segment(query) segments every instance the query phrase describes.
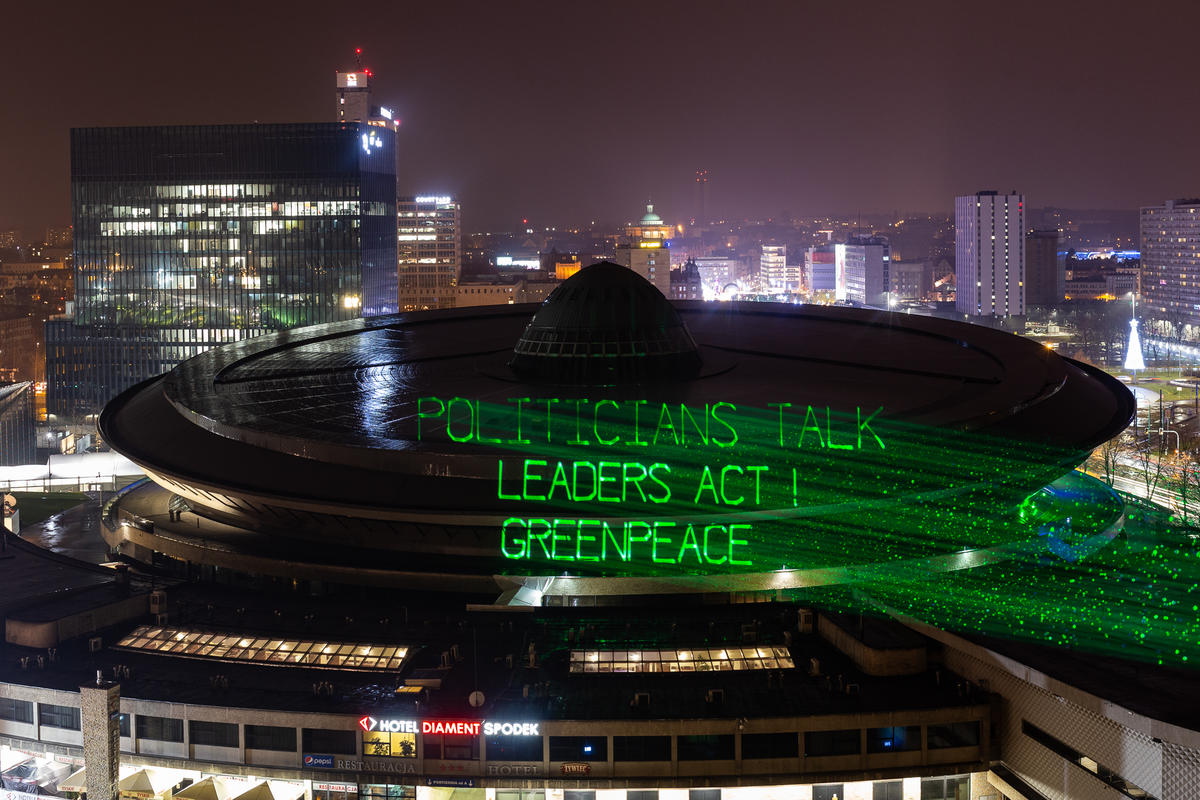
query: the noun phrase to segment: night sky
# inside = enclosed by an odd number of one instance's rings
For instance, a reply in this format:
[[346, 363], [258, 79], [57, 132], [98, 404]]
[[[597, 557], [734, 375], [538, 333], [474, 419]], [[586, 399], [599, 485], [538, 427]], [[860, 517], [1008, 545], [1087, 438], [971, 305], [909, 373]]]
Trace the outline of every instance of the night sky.
[[985, 188], [1022, 191], [1034, 207], [1127, 208], [1200, 193], [1200, 82], [1196, 58], [1200, 6], [1193, 3], [917, 2], [577, 2], [173, 3], [27, 3], [5, 6], [0, 54], [0, 228], [23, 227], [30, 234], [70, 219], [68, 130], [75, 126], [333, 120], [334, 68], [352, 68], [355, 46], [376, 75], [375, 98], [401, 114], [402, 191], [459, 194], [468, 230], [510, 230], [526, 215], [533, 225], [611, 223], [633, 218], [648, 195], [670, 221], [693, 214], [693, 172], [709, 169], [712, 212], [735, 217], [928, 210], [949, 212], [953, 196]]

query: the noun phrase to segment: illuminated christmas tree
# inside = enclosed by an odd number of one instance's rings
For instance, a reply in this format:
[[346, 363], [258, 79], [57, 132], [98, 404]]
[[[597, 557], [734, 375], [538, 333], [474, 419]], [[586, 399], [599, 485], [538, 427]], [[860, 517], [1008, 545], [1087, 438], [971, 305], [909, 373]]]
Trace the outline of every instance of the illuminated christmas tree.
[[1130, 321], [1130, 331], [1124, 364], [1125, 369], [1133, 371], [1144, 370], [1145, 365], [1137, 327], [1138, 323], [1135, 317], [1136, 299], [1134, 298], [1131, 312], [1133, 316]]

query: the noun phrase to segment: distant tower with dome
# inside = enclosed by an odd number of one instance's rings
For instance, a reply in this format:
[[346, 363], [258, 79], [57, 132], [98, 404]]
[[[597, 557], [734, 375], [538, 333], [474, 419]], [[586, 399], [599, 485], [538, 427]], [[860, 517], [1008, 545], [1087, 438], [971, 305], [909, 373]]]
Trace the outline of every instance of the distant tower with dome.
[[626, 226], [626, 234], [631, 240], [644, 239], [651, 240], [656, 239], [665, 241], [671, 239], [674, 232], [673, 227], [665, 223], [661, 217], [655, 212], [653, 203], [646, 203], [646, 212], [639, 221]]
[[616, 262], [632, 269], [655, 286], [665, 296], [670, 296], [670, 258], [669, 241], [674, 231], [655, 211], [652, 203], [646, 203], [646, 212], [638, 222], [628, 224], [625, 229], [627, 240], [618, 246], [616, 252]]

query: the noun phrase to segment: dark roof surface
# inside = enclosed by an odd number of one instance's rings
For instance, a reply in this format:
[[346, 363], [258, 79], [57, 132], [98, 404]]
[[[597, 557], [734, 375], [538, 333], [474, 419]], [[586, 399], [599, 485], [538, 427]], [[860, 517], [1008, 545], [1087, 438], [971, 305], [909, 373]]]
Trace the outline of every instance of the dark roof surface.
[[[1011, 540], [1009, 521], [984, 531], [940, 512], [947, 507], [1000, 515], [1080, 462], [1091, 448], [1126, 426], [1134, 406], [1127, 388], [1098, 370], [1064, 359], [1031, 341], [980, 326], [887, 312], [807, 306], [683, 302], [672, 308], [650, 284], [623, 266], [600, 264], [582, 270], [560, 287], [562, 303], [453, 309], [297, 329], [216, 348], [122, 394], [106, 408], [99, 425], [105, 439], [230, 537], [250, 545], [242, 530], [265, 534], [260, 551], [311, 563], [304, 555], [335, 534], [341, 548], [328, 561], [395, 570], [392, 552], [412, 554], [412, 571], [482, 575], [502, 573], [557, 574], [554, 555], [500, 563], [499, 528], [510, 519], [570, 518], [616, 520], [650, 517], [680, 521], [681, 531], [699, 517], [750, 524], [728, 515], [751, 514], [762, 549], [754, 566], [730, 556], [726, 572], [746, 572], [855, 563], [866, 553], [892, 559], [939, 554]], [[661, 379], [672, 370], [650, 367], [653, 377], [595, 383], [592, 375], [552, 368], [528, 379], [510, 367], [515, 342], [545, 314], [547, 336], [592, 329], [635, 338], [662, 329], [692, 336], [703, 364], [694, 377]], [[585, 461], [634, 466], [661, 462], [670, 473], [669, 501], [637, 498], [546, 496], [506, 486], [523, 459], [560, 467]], [[730, 464], [764, 465], [767, 484], [742, 508], [696, 490], [708, 470]], [[182, 542], [211, 532], [191, 519], [174, 544], [148, 530], [142, 545], [188, 560], [205, 560], [205, 553]], [[572, 561], [582, 574], [624, 574], [657, 566]], [[883, 554], [871, 532], [894, 528], [902, 514], [921, 534], [894, 538]], [[581, 334], [573, 356], [538, 354], [546, 364], [577, 357], [590, 338]], [[614, 291], [624, 299], [605, 307], [600, 296]], [[608, 362], [609, 355], [591, 353], [581, 361]], [[284, 574], [259, 561], [254, 572]]]
[[[947, 673], [938, 676], [931, 670], [909, 676], [873, 677], [859, 672], [845, 655], [815, 634], [791, 635], [796, 668], [733, 672], [574, 674], [568, 671], [569, 649], [695, 648], [744, 644], [748, 625], [758, 644], [782, 645], [785, 630], [794, 630], [795, 607], [771, 604], [663, 609], [540, 609], [535, 615], [463, 611], [462, 597], [432, 605], [415, 594], [399, 596], [394, 605], [376, 604], [368, 615], [360, 598], [298, 598], [223, 587], [179, 586], [167, 590], [172, 625], [254, 637], [323, 639], [409, 645], [411, 653], [399, 672], [377, 673], [234, 663], [108, 649], [89, 653], [85, 638], [60, 645], [57, 660], [40, 668], [20, 669], [19, 656], [42, 653], [8, 645], [0, 666], [0, 680], [72, 690], [94, 678], [97, 669], [110, 676], [115, 666], [129, 669], [129, 677], [120, 677], [123, 697], [195, 704], [344, 714], [416, 712], [414, 697], [396, 694], [396, 687], [415, 677], [438, 677], [442, 687], [429, 689], [420, 697], [419, 714], [463, 718], [509, 716], [524, 719], [675, 719], [797, 716], [976, 705], [987, 701]], [[104, 644], [111, 645], [131, 627], [132, 622], [103, 632]], [[482, 709], [471, 708], [467, 696], [478, 688], [488, 698]], [[636, 708], [632, 702], [635, 691], [652, 693], [650, 708]], [[441, 654], [457, 644], [460, 658], [442, 668]], [[706, 703], [707, 689], [724, 688], [724, 702]], [[314, 692], [313, 683], [332, 682], [333, 695]], [[820, 675], [809, 674], [810, 657], [821, 663]], [[530, 644], [537, 655], [537, 666], [528, 666]]]
[[77, 592], [114, 584], [114, 572], [110, 569], [90, 564], [46, 550], [24, 541], [6, 531], [0, 531], [4, 545], [0, 552], [0, 581], [4, 587], [0, 595], [0, 614], [9, 615], [20, 609], [36, 605], [41, 606], [63, 602], [73, 602], [66, 599]]
[[[294, 330], [222, 347], [190, 360], [164, 378], [135, 387], [108, 405], [100, 424], [107, 441], [134, 460], [178, 476], [206, 476], [241, 487], [259, 486], [269, 493], [290, 491], [274, 479], [279, 465], [302, 453], [312, 469], [291, 490], [317, 496], [379, 497], [365, 473], [384, 468], [413, 476], [471, 472], [468, 455], [496, 454], [496, 447], [417, 440], [418, 397], [459, 397], [503, 405], [515, 397], [646, 399], [700, 405], [722, 401], [772, 414], [767, 403], [783, 401], [848, 411], [882, 406], [888, 419], [935, 429], [984, 431], [1084, 451], [1105, 440], [1128, 423], [1133, 407], [1129, 391], [1104, 373], [1062, 358], [1031, 341], [977, 326], [909, 315], [838, 308], [679, 302], [679, 315], [697, 342], [706, 367], [696, 380], [603, 389], [587, 385], [568, 387], [522, 383], [506, 365], [536, 306], [501, 306], [379, 318]], [[164, 437], [179, 438], [179, 448], [161, 448]]]

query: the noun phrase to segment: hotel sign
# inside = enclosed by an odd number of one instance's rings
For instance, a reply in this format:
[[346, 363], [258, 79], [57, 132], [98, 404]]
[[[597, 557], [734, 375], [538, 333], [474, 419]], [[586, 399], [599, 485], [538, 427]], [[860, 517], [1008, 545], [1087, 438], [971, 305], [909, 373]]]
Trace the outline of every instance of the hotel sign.
[[501, 776], [505, 777], [520, 776], [527, 777], [541, 775], [541, 770], [540, 766], [529, 764], [489, 764], [487, 766], [487, 774], [490, 776]]
[[481, 733], [490, 736], [502, 735], [507, 736], [540, 736], [540, 723], [422, 719], [375, 718], [367, 714], [359, 719], [359, 725], [364, 733], [400, 733], [434, 735], [460, 735], [477, 736]]

